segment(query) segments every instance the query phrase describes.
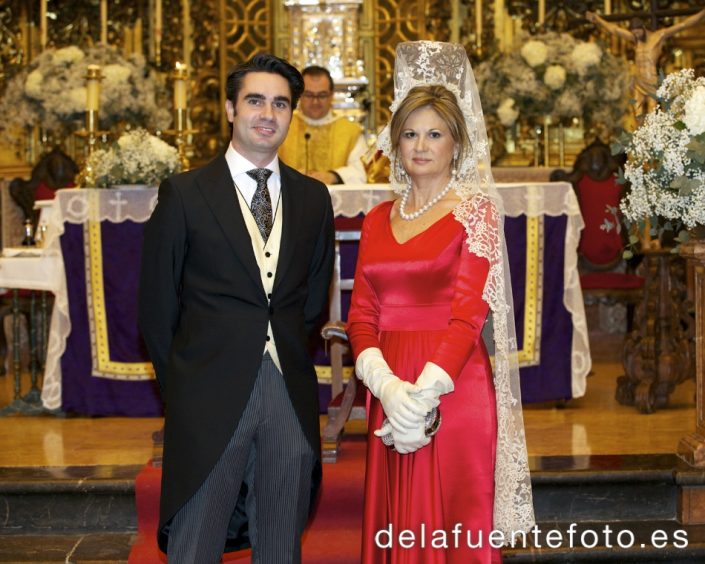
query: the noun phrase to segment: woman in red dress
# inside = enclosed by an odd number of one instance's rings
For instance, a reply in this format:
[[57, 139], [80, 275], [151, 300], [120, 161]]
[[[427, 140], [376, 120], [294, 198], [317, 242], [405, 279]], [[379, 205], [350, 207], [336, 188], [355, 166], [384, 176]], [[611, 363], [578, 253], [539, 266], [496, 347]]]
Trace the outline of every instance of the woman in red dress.
[[[515, 531], [525, 531], [533, 525], [533, 510], [518, 390], [513, 314], [499, 200], [489, 169], [486, 133], [475, 82], [463, 47], [431, 41], [399, 44], [395, 69], [395, 99], [391, 123], [380, 135], [380, 147], [390, 159], [393, 173], [392, 183], [402, 197], [371, 209], [364, 222], [347, 330], [356, 360], [356, 373], [371, 392], [362, 549], [362, 563], [500, 563], [500, 549]], [[481, 336], [490, 312], [495, 371]]]

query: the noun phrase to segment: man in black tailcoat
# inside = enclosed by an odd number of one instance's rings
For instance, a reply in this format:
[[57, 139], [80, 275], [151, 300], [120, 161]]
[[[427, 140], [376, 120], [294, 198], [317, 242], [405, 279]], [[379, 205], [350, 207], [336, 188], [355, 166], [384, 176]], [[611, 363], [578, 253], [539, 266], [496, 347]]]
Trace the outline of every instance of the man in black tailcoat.
[[159, 542], [171, 562], [218, 563], [222, 552], [253, 546], [253, 561], [265, 564], [300, 562], [300, 540], [321, 475], [317, 380], [306, 342], [327, 302], [333, 262], [334, 231], [331, 201], [325, 185], [300, 174], [277, 159], [277, 150], [285, 137], [304, 83], [298, 71], [284, 60], [261, 53], [228, 74], [226, 111], [233, 130], [228, 150], [205, 167], [166, 179], [159, 188], [158, 204], [145, 229], [139, 307], [140, 326], [160, 384], [166, 408]]

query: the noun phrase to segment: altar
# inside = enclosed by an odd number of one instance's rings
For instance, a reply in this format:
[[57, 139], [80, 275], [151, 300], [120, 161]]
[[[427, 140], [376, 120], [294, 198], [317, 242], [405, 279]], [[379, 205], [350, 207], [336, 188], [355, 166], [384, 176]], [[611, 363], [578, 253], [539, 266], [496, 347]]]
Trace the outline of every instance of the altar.
[[[55, 293], [41, 399], [46, 408], [93, 415], [153, 416], [163, 413], [155, 377], [137, 328], [137, 293], [143, 226], [156, 204], [157, 190], [153, 188], [113, 190], [74, 189], [60, 190], [48, 211], [45, 244], [38, 257], [0, 259], [0, 286], [45, 289]], [[532, 402], [574, 398], [585, 394], [586, 377], [591, 367], [583, 302], [577, 272], [577, 245], [583, 224], [575, 194], [568, 183], [498, 184], [507, 216], [506, 229], [515, 303], [523, 401]], [[335, 216], [356, 217], [393, 196], [387, 185], [345, 185], [330, 187]], [[10, 262], [25, 261], [25, 274], [14, 281], [6, 276]]]

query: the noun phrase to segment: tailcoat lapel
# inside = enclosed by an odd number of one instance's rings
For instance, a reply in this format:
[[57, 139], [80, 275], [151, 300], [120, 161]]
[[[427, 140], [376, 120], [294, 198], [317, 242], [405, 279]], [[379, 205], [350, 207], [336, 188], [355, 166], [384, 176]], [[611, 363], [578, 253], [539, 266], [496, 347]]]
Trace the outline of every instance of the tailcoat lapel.
[[275, 292], [282, 281], [295, 252], [298, 226], [303, 210], [304, 199], [300, 193], [302, 189], [295, 182], [290, 168], [279, 160], [281, 179], [281, 195], [283, 203], [283, 221], [280, 248], [273, 290]]
[[225, 158], [221, 155], [204, 168], [203, 174], [198, 177], [197, 184], [206, 201], [222, 230], [229, 244], [253, 280], [261, 290], [264, 297], [260, 271], [256, 261], [249, 233], [243, 217], [231, 175]]

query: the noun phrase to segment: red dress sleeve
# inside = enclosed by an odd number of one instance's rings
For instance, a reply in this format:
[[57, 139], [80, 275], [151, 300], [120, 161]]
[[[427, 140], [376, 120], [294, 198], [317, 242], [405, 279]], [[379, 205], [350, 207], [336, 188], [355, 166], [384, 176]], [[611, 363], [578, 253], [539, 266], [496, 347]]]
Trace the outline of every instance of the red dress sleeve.
[[464, 240], [461, 247], [460, 259], [451, 306], [451, 315], [448, 328], [444, 337], [430, 360], [445, 370], [451, 378], [456, 379], [480, 341], [483, 326], [489, 310], [489, 305], [483, 300], [482, 296], [489, 271], [489, 261], [469, 252]]
[[348, 337], [350, 341], [354, 359], [365, 349], [373, 347], [380, 348], [378, 324], [380, 308], [378, 298], [365, 274], [365, 268], [370, 242], [374, 240], [373, 226], [375, 214], [371, 212], [365, 218], [363, 223], [356, 267], [351, 302], [348, 315], [347, 330]]
[[467, 224], [468, 239], [463, 241], [460, 254], [460, 259], [451, 306], [451, 315], [446, 335], [430, 360], [445, 370], [453, 379], [457, 378], [481, 339], [482, 330], [489, 310], [489, 304], [482, 298], [490, 269], [490, 261], [469, 250], [476, 248], [492, 256], [496, 254], [501, 241], [498, 237], [498, 231], [502, 229], [498, 212], [494, 204], [488, 199], [480, 196], [471, 203], [466, 220]]

